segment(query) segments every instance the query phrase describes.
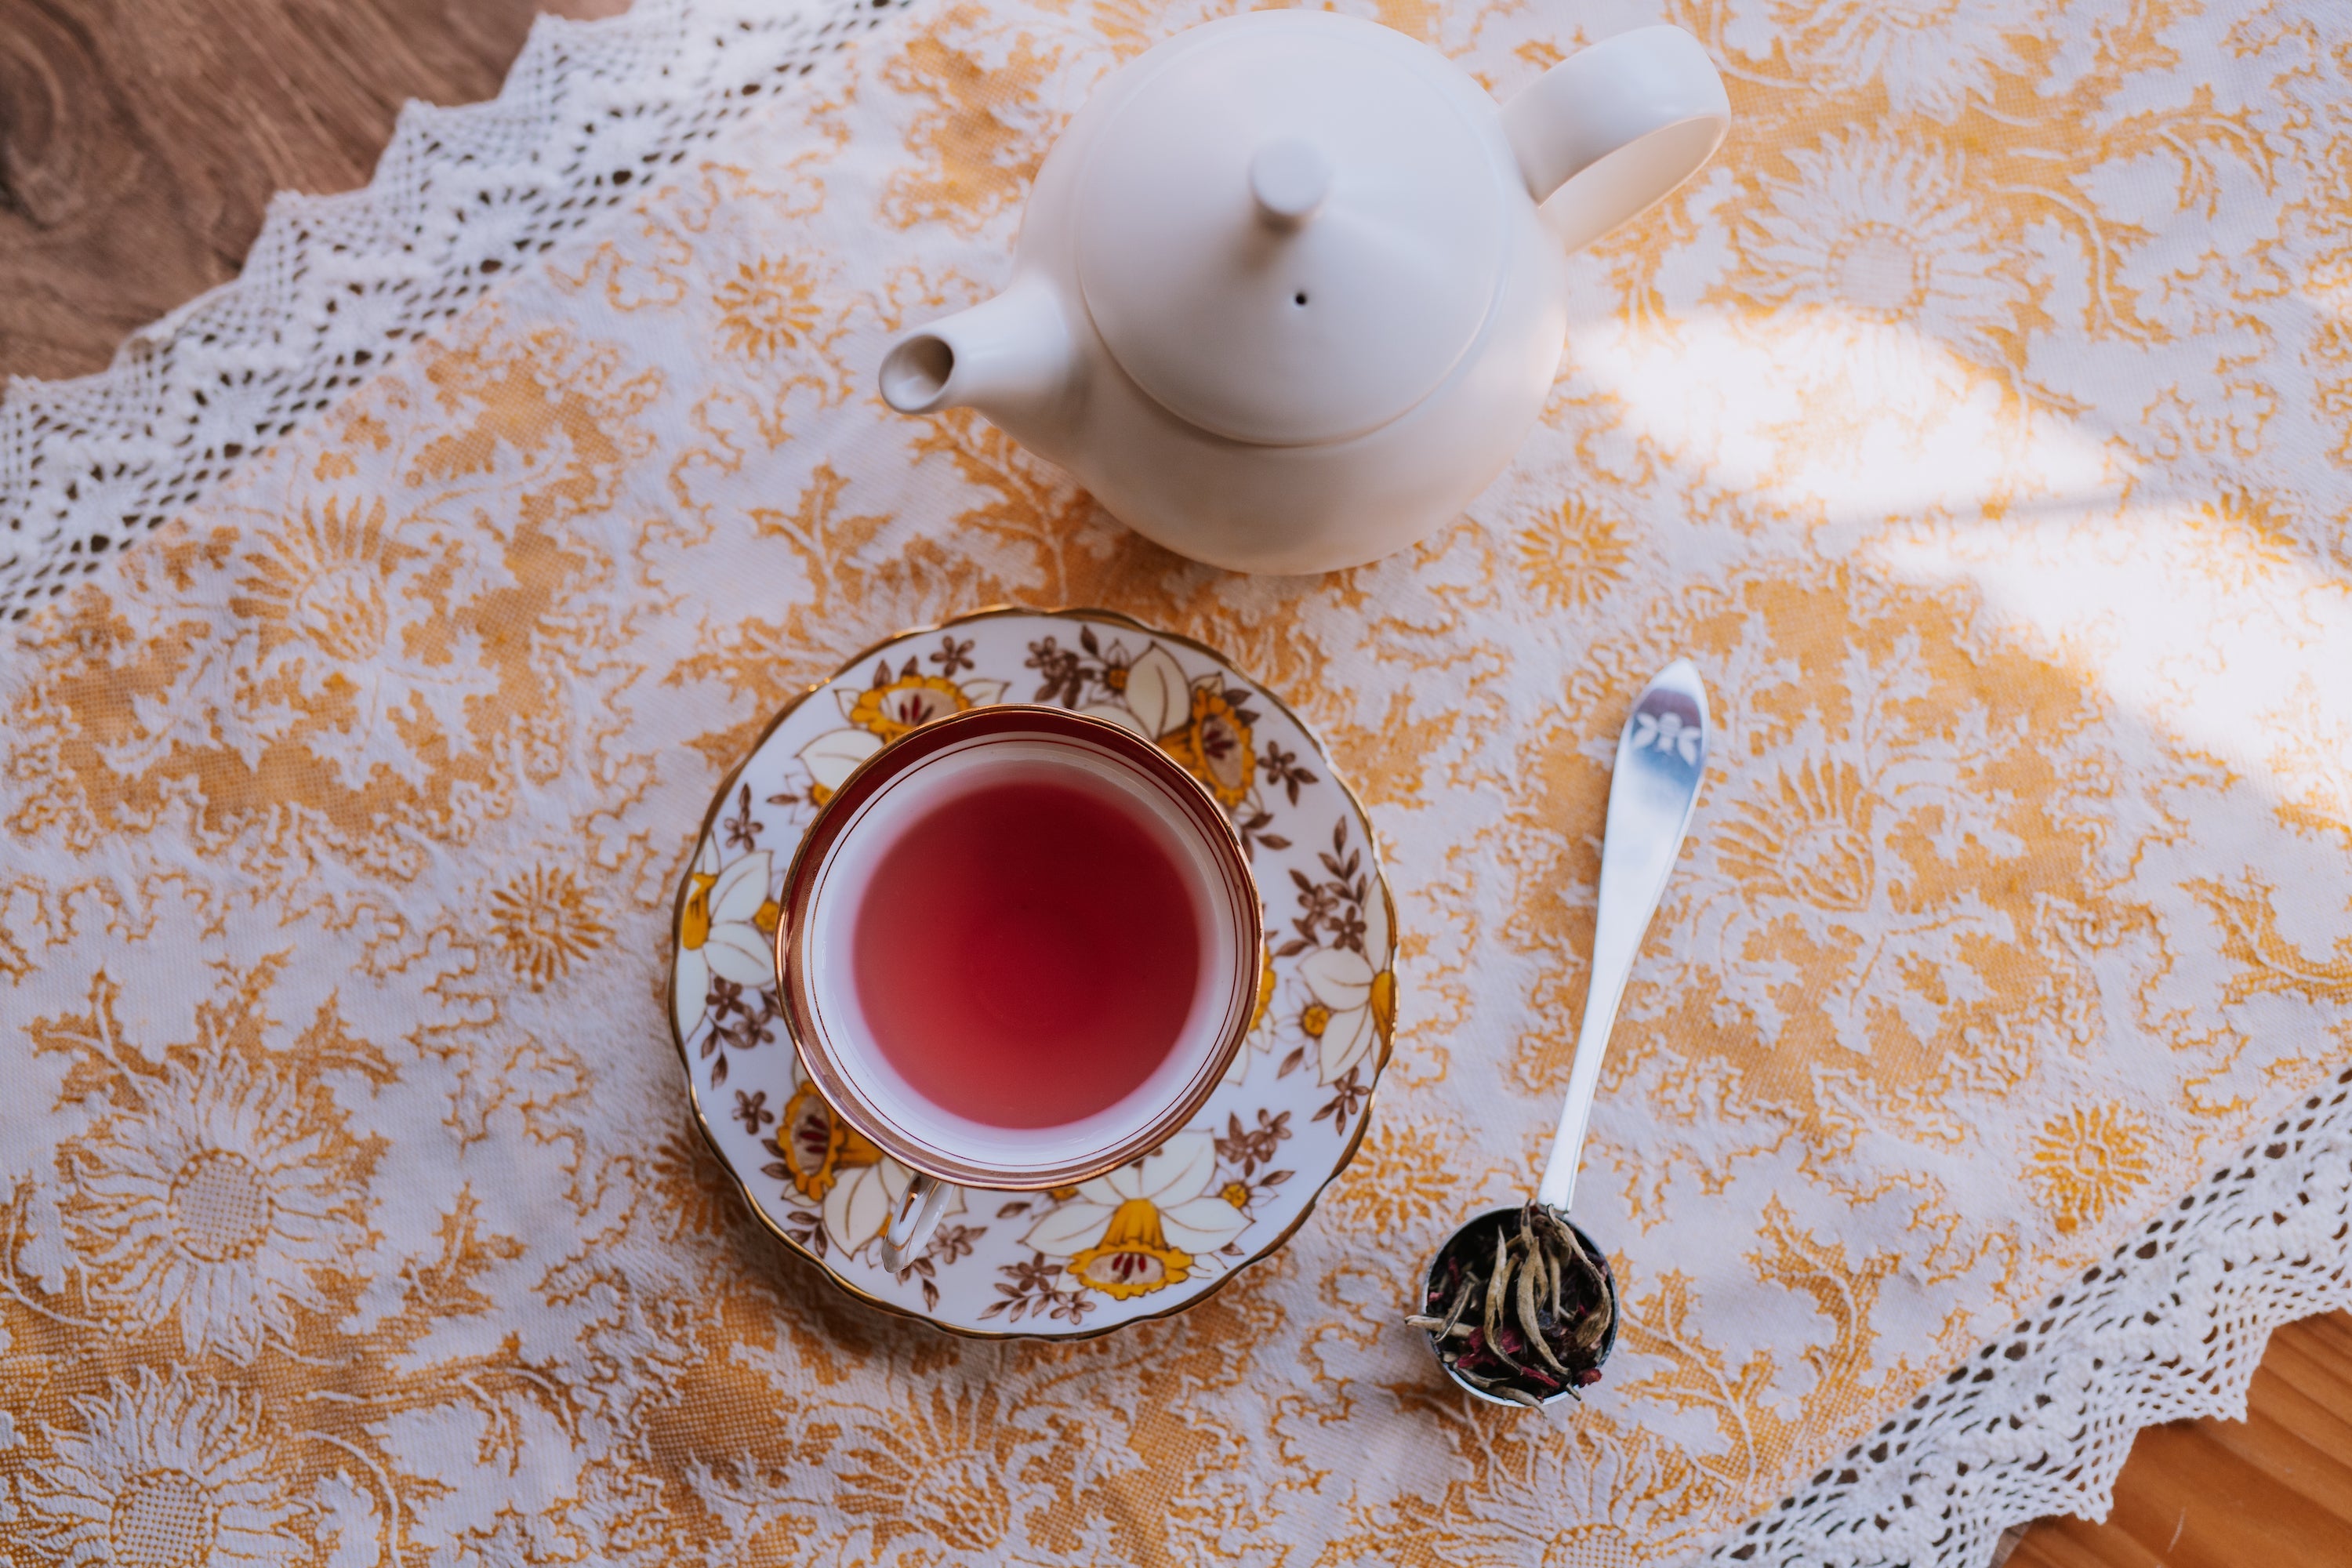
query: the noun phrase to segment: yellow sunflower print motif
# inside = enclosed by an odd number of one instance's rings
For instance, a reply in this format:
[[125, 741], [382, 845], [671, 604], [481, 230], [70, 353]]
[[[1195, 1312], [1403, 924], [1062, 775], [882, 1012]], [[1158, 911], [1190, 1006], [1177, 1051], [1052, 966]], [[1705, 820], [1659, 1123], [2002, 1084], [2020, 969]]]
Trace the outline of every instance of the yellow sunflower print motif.
[[25, 1476], [12, 1538], [54, 1563], [180, 1565], [285, 1563], [305, 1555], [303, 1510], [278, 1470], [257, 1400], [246, 1392], [198, 1379], [175, 1365], [165, 1377], [142, 1365], [134, 1379], [110, 1383], [106, 1396], [76, 1401], [77, 1428], [50, 1434], [55, 1458]]
[[1535, 596], [1554, 612], [1589, 608], [1600, 603], [1627, 574], [1632, 548], [1623, 532], [1609, 516], [1584, 501], [1571, 499], [1558, 505], [1541, 525], [1521, 530], [1516, 540], [1517, 565]]
[[1869, 909], [1877, 882], [1872, 830], [1874, 799], [1858, 771], [1849, 762], [1808, 758], [1793, 773], [1784, 771], [1759, 797], [1739, 803], [1738, 816], [1719, 827], [1720, 857], [1725, 868], [1757, 897], [1791, 900], [1824, 910], [1851, 913]]
[[[595, 899], [569, 870], [535, 866], [491, 891], [488, 901], [488, 928], [499, 942], [512, 969], [537, 992], [560, 980], [608, 942], [614, 933]], [[681, 925], [681, 942], [689, 937], [698, 949], [709, 934], [708, 896], [717, 878], [698, 873]]]
[[2025, 1174], [2051, 1213], [2056, 1231], [2065, 1236], [2099, 1220], [2144, 1185], [2151, 1173], [2147, 1155], [2149, 1131], [2145, 1120], [2120, 1103], [2074, 1110], [2046, 1123], [2036, 1139]]
[[712, 298], [720, 310], [720, 332], [730, 352], [753, 359], [770, 358], [810, 342], [824, 321], [824, 310], [816, 298], [816, 282], [809, 269], [782, 258], [740, 262], [734, 274], [719, 286]]
[[173, 1062], [169, 1075], [125, 1090], [126, 1109], [67, 1147], [79, 1181], [63, 1208], [64, 1239], [80, 1258], [93, 1299], [135, 1330], [173, 1321], [189, 1358], [215, 1353], [245, 1364], [269, 1343], [296, 1343], [304, 1314], [331, 1310], [330, 1289], [349, 1278], [366, 1245], [373, 1207], [364, 1157], [351, 1140], [341, 1114], [306, 1099], [292, 1078], [256, 1068], [239, 1054], [226, 1053], [196, 1070]]
[[254, 623], [264, 655], [289, 642], [306, 642], [330, 659], [348, 665], [369, 659], [384, 647], [394, 620], [386, 592], [402, 562], [414, 552], [392, 542], [383, 500], [341, 505], [331, 496], [314, 512], [307, 503], [285, 524], [274, 552], [253, 552], [245, 558], [253, 570], [236, 584], [241, 592], [230, 607]]

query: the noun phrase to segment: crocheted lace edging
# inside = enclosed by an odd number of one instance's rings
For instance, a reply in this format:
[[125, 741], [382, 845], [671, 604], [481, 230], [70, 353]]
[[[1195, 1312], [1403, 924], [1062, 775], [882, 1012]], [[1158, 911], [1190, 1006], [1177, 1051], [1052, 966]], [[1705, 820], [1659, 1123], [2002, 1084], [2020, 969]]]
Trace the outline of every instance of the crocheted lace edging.
[[383, 367], [404, 344], [456, 316], [507, 272], [631, 196], [654, 168], [675, 162], [905, 5], [908, 0], [809, 0], [782, 5], [750, 0], [641, 0], [623, 16], [586, 23], [541, 16], [495, 100], [457, 108], [408, 103], [368, 186], [337, 196], [278, 195], [240, 275], [127, 339], [105, 372], [58, 383], [14, 378], [0, 397], [0, 622], [18, 620], [98, 567], [105, 557], [199, 500], [227, 474]]
[[2352, 1068], [2310, 1093], [2231, 1161], [2011, 1329], [1812, 1477], [1808, 1488], [1757, 1518], [1700, 1561], [1752, 1568], [1984, 1568], [2009, 1528], [2059, 1512], [2102, 1520], [2139, 1429], [2188, 1417], [2243, 1418], [2249, 1384], [2274, 1327], [2352, 1304], [2343, 1257], [2352, 1230]]

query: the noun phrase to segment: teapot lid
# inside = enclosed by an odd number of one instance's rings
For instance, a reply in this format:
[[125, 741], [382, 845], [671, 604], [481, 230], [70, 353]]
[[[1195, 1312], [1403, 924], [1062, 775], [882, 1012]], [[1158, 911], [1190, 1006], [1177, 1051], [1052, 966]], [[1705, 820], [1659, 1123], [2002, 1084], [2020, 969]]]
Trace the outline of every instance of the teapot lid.
[[1502, 280], [1510, 214], [1495, 167], [1504, 150], [1470, 119], [1472, 84], [1440, 56], [1389, 29], [1324, 12], [1257, 13], [1184, 35], [1128, 68], [1147, 75], [1111, 112], [1080, 175], [1076, 232], [1078, 274], [1087, 307], [1112, 357], [1145, 392], [1181, 419], [1227, 438], [1275, 447], [1335, 442], [1371, 431], [1415, 407], [1444, 381], [1480, 333]]

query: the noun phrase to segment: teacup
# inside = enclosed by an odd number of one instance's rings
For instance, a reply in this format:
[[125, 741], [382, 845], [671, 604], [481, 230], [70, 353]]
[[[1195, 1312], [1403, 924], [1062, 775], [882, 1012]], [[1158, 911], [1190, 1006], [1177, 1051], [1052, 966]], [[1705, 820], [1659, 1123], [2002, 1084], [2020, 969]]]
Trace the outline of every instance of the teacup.
[[882, 1235], [885, 1267], [903, 1269], [938, 1224], [945, 1185], [1022, 1191], [1073, 1186], [1146, 1155], [1187, 1124], [1223, 1076], [1254, 1021], [1262, 964], [1263, 910], [1244, 850], [1225, 810], [1181, 765], [1145, 737], [1108, 721], [1044, 706], [1007, 704], [966, 710], [908, 732], [866, 761], [821, 807], [786, 875], [775, 942], [782, 1018], [811, 1082], [845, 1124], [914, 1173]]

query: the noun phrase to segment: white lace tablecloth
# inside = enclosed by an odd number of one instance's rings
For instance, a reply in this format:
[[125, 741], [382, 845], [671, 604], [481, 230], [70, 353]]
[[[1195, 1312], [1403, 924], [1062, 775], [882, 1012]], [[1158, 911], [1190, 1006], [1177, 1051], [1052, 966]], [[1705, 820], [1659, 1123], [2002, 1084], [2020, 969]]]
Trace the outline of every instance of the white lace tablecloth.
[[[2010, 1522], [2100, 1507], [2139, 1425], [2235, 1409], [2272, 1324], [2343, 1302], [2352, 1046], [2352, 19], [2323, 5], [1749, 0], [1671, 10], [1722, 62], [1738, 123], [1722, 156], [1673, 204], [1576, 265], [1575, 325], [1557, 395], [1518, 463], [1460, 521], [1402, 557], [1322, 581], [1234, 579], [1153, 552], [977, 420], [894, 418], [870, 393], [887, 334], [1000, 283], [1029, 171], [1105, 69], [1213, 7], [1119, 1], [774, 7], [647, 3], [613, 23], [542, 26], [497, 104], [409, 113], [371, 191], [278, 207], [243, 280], [142, 335], [104, 377], [11, 390], [0, 413], [0, 1544], [26, 1562], [1114, 1562], [1979, 1563]], [[1227, 649], [1318, 726], [1368, 803], [1400, 901], [1397, 1048], [1362, 1157], [1286, 1249], [1191, 1314], [1074, 1347], [965, 1342], [871, 1316], [761, 1238], [693, 1135], [662, 1012], [670, 897], [714, 785], [782, 700], [879, 636], [1003, 599], [1108, 605]], [[1721, 759], [1626, 1007], [1579, 1205], [1626, 1282], [1625, 1333], [1597, 1399], [1557, 1422], [1465, 1406], [1395, 1320], [1416, 1265], [1459, 1215], [1528, 1184], [1580, 1005], [1608, 746], [1627, 694], [1677, 652], [1697, 658], [1725, 721]], [[1660, 17], [1653, 6], [1386, 4], [1376, 12], [1508, 92], [1577, 43]]]

